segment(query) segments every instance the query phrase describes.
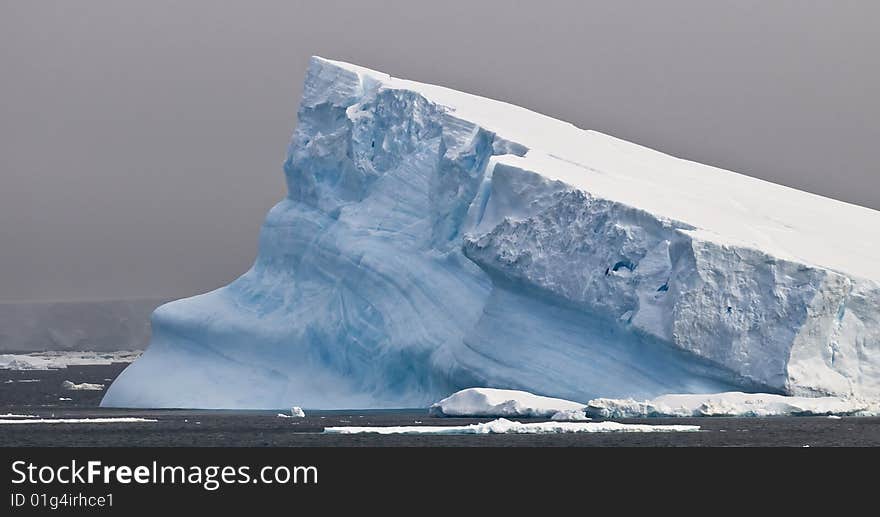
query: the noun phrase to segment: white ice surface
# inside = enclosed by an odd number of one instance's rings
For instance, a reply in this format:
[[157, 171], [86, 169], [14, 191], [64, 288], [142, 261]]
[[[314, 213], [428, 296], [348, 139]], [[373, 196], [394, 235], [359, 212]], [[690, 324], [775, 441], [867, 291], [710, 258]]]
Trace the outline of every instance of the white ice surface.
[[314, 57], [307, 72], [295, 130], [284, 165], [289, 195], [269, 211], [261, 232], [258, 258], [249, 272], [222, 289], [164, 305], [154, 312], [152, 345], [109, 388], [102, 405], [134, 407], [276, 408], [294, 401], [313, 408], [422, 407], [469, 386], [516, 389], [575, 401], [601, 397], [649, 399], [665, 394], [758, 391], [801, 396], [880, 397], [880, 212], [680, 159], [511, 105], [439, 87], [407, 81], [349, 64]]
[[156, 422], [159, 420], [134, 417], [118, 417], [114, 418], [80, 418], [82, 419], [70, 418], [44, 419], [43, 418], [35, 419], [0, 419], [0, 425], [15, 424], [92, 424], [115, 423], [145, 423]]
[[782, 396], [773, 394], [731, 392], [727, 393], [691, 395], [683, 394], [672, 394], [645, 401], [638, 401], [630, 399], [593, 399], [587, 405], [586, 414], [598, 418], [684, 417], [723, 416], [735, 416], [739, 417], [839, 415], [873, 416], [880, 415], [880, 405], [875, 401], [868, 401], [835, 397], [821, 397], [815, 398]]
[[68, 380], [64, 380], [61, 385], [62, 389], [69, 391], [100, 391], [104, 389], [104, 384], [86, 383], [80, 383], [78, 384]]
[[429, 411], [432, 415], [454, 417], [527, 417], [546, 418], [554, 416], [558, 413], [570, 411], [583, 413], [585, 404], [561, 399], [540, 396], [523, 391], [486, 388], [469, 388], [457, 392], [430, 406]]
[[522, 423], [501, 418], [490, 422], [460, 426], [398, 426], [376, 427], [329, 427], [324, 429], [324, 433], [333, 434], [359, 434], [364, 433], [387, 434], [465, 435], [470, 434], [544, 434], [577, 433], [632, 432], [692, 432], [699, 431], [700, 427], [692, 425], [661, 425], [625, 424], [614, 422], [550, 422]]
[[13, 370], [41, 370], [62, 369], [70, 366], [93, 365], [108, 365], [114, 363], [130, 363], [140, 356], [142, 352], [135, 351], [96, 352], [88, 351], [50, 351], [25, 354], [0, 354], [0, 369]]

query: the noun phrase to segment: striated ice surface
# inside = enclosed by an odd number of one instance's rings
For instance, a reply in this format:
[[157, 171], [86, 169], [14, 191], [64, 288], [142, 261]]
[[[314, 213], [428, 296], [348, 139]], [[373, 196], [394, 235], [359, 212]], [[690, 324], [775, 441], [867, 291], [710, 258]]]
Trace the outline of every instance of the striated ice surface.
[[680, 159], [504, 103], [401, 79], [347, 64], [314, 57], [307, 72], [295, 130], [284, 165], [289, 195], [269, 212], [261, 232], [258, 259], [245, 275], [217, 291], [163, 305], [152, 314], [153, 337], [148, 350], [113, 383], [103, 400], [104, 406], [238, 408], [289, 408], [292, 401], [313, 408], [423, 407], [460, 389], [477, 386], [522, 390], [575, 401], [602, 397], [648, 399], [669, 393], [755, 391], [804, 396], [880, 397], [880, 212]]
[[0, 352], [7, 353], [90, 350], [104, 352], [112, 352], [122, 350], [144, 350], [150, 338], [150, 315], [156, 307], [167, 301], [159, 299], [117, 299], [92, 301], [64, 301], [0, 302]]

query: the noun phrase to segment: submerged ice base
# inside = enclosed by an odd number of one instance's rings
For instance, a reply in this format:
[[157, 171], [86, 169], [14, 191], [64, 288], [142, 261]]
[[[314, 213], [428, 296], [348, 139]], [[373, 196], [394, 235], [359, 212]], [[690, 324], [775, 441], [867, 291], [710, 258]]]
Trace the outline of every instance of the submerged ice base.
[[148, 350], [113, 383], [101, 404], [108, 407], [284, 408], [294, 403], [310, 408], [423, 407], [459, 389], [476, 386], [518, 389], [574, 401], [605, 397], [646, 399], [669, 393], [762, 391], [793, 395], [880, 397], [880, 213], [677, 158], [504, 103], [389, 76], [349, 64], [314, 58], [308, 70], [295, 130], [284, 166], [289, 195], [270, 211], [261, 232], [259, 254], [253, 268], [225, 288], [161, 306], [153, 315], [153, 336]]

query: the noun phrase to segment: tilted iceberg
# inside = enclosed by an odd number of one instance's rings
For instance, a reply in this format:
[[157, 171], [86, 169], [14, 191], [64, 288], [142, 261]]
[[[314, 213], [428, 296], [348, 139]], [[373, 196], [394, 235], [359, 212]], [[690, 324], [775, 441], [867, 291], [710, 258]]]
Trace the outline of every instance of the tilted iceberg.
[[151, 346], [109, 387], [104, 406], [263, 408], [423, 407], [462, 388], [478, 386], [518, 389], [576, 401], [604, 397], [645, 399], [668, 393], [759, 391], [794, 395], [880, 397], [880, 212], [673, 157], [511, 105], [442, 88], [399, 79], [349, 64], [313, 57], [307, 73], [296, 127], [284, 166], [290, 194], [270, 211], [261, 232], [259, 255], [252, 268], [226, 288], [164, 305], [154, 312]]

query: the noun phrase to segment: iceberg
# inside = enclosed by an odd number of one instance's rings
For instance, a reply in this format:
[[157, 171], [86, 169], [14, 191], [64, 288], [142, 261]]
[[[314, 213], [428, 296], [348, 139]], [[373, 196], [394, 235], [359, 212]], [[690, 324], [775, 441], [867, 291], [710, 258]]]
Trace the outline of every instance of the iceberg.
[[572, 420], [581, 418], [575, 414], [584, 415], [585, 404], [561, 399], [540, 396], [523, 391], [486, 388], [470, 388], [457, 392], [442, 400], [431, 405], [428, 412], [433, 416], [458, 417], [515, 417], [552, 418], [556, 420]]
[[269, 211], [261, 231], [258, 256], [252, 268], [223, 289], [162, 305], [153, 313], [151, 345], [111, 384], [102, 406], [278, 409], [293, 399], [310, 408], [423, 407], [461, 389], [476, 386], [521, 390], [573, 401], [601, 397], [647, 399], [670, 393], [763, 392], [796, 396], [880, 398], [880, 212], [677, 158], [512, 105], [440, 87], [399, 79], [360, 66], [314, 57], [308, 66], [295, 129], [284, 164], [288, 195]]
[[876, 401], [867, 401], [851, 398], [827, 397], [801, 397], [759, 393], [730, 392], [715, 394], [669, 394], [647, 401], [604, 399], [591, 400], [586, 407], [586, 415], [597, 418], [691, 417], [715, 416], [719, 417], [812, 416], [880, 416], [880, 404]]

